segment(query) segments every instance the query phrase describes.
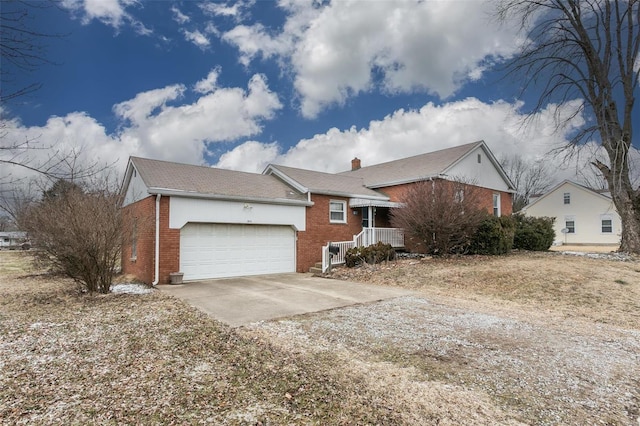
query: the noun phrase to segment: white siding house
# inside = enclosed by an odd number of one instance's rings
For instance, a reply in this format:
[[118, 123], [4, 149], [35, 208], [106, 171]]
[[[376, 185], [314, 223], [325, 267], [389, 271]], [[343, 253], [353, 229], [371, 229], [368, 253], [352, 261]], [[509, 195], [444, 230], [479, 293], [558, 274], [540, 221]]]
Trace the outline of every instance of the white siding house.
[[556, 237], [554, 244], [613, 245], [620, 243], [621, 229], [621, 220], [608, 193], [601, 193], [573, 182], [565, 180], [545, 194], [535, 199], [523, 209], [523, 213], [528, 216], [539, 217], [543, 216], [556, 218], [554, 226]]

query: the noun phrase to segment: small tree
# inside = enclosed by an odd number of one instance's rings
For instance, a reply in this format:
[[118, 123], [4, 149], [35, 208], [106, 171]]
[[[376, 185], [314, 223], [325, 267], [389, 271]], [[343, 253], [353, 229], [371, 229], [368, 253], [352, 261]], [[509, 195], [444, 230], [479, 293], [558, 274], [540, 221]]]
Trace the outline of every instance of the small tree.
[[430, 254], [439, 255], [465, 252], [468, 248], [472, 237], [481, 221], [486, 217], [487, 212], [480, 208], [478, 187], [459, 181], [432, 180], [415, 183], [405, 194], [403, 202], [404, 207], [391, 210], [391, 222], [392, 226], [404, 229], [407, 236], [416, 240], [420, 245], [419, 250]]
[[553, 181], [553, 173], [549, 168], [548, 163], [543, 160], [531, 161], [524, 160], [520, 155], [513, 155], [501, 158], [500, 163], [504, 170], [516, 187], [517, 191], [513, 199], [513, 213], [518, 212], [529, 203], [529, 199], [532, 195], [542, 193], [549, 189]]
[[37, 249], [35, 253], [36, 259], [51, 267], [54, 272], [61, 273], [73, 279], [89, 292], [109, 293], [113, 276], [119, 261], [123, 239], [130, 237], [134, 219], [127, 217], [122, 209], [118, 192], [104, 187], [97, 190], [88, 190], [68, 182], [58, 182], [53, 188], [45, 192], [42, 200], [27, 207], [19, 216], [20, 225], [22, 229], [28, 232]]

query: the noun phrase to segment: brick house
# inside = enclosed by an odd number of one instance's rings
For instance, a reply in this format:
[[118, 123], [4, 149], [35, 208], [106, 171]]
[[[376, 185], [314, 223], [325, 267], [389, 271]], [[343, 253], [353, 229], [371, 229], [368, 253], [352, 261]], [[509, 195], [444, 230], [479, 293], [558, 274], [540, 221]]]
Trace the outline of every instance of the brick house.
[[484, 208], [496, 215], [510, 215], [514, 187], [484, 142], [480, 141], [456, 147], [366, 167], [356, 157], [350, 171], [334, 174], [270, 164], [262, 174], [240, 172], [132, 157], [127, 167], [123, 188], [124, 198], [123, 208], [137, 218], [132, 243], [123, 247], [122, 270], [146, 282], [155, 284], [168, 282], [170, 273], [181, 271], [188, 280], [287, 272], [307, 272], [315, 263], [323, 261], [329, 242], [342, 244], [342, 251], [349, 245], [366, 245], [379, 241], [387, 242], [397, 247], [404, 247], [402, 230], [390, 228], [389, 209], [402, 207], [402, 194], [412, 183], [428, 180], [444, 182], [463, 178], [481, 189]]

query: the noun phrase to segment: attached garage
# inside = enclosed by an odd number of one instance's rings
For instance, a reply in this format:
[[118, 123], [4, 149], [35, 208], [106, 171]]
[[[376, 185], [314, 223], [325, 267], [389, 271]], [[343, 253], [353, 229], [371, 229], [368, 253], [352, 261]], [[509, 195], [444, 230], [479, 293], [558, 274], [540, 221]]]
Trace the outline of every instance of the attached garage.
[[184, 273], [184, 280], [192, 280], [277, 273], [295, 272], [295, 230], [290, 226], [278, 225], [231, 224], [209, 223], [187, 223], [180, 231], [180, 271]]

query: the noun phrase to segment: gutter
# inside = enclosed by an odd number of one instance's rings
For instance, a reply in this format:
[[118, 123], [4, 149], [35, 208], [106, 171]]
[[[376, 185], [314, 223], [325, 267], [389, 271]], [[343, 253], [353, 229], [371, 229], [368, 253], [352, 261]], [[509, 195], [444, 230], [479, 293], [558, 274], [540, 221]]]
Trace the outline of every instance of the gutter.
[[156, 194], [155, 223], [155, 260], [154, 281], [152, 282], [152, 286], [157, 286], [159, 282], [159, 248], [160, 226], [160, 204], [161, 194]]
[[289, 205], [296, 206], [309, 206], [314, 204], [304, 200], [300, 200], [281, 198], [269, 198], [251, 197], [198, 193], [194, 192], [177, 190], [173, 190], [165, 188], [151, 187], [147, 189], [150, 194], [190, 198], [227, 201], [250, 202], [264, 204]]

